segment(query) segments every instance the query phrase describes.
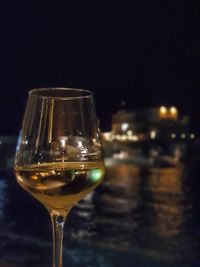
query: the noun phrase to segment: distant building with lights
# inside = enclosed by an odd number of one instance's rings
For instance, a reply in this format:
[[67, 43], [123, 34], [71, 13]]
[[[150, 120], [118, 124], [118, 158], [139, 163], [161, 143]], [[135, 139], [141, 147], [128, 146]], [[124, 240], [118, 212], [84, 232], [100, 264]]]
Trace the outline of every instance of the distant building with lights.
[[161, 106], [160, 108], [156, 108], [140, 110], [135, 112], [129, 112], [125, 110], [121, 110], [116, 113], [112, 115], [112, 121], [111, 132], [102, 134], [106, 141], [111, 141], [115, 140], [122, 141], [134, 141], [132, 142], [141, 141], [145, 141], [157, 139], [161, 140], [172, 139], [185, 139], [189, 138], [194, 139], [195, 137], [194, 133], [190, 133], [190, 127], [189, 117], [186, 116], [180, 117], [177, 107], [168, 107]]
[[190, 131], [190, 121], [188, 116], [180, 116], [178, 109], [175, 107], [168, 107], [162, 106], [157, 108], [145, 109], [132, 112], [124, 110], [120, 110], [116, 113], [112, 115], [112, 120], [111, 131], [103, 134], [103, 138], [106, 149], [110, 157], [113, 153], [114, 156], [120, 154], [122, 158], [137, 155], [139, 154], [144, 155], [145, 152], [147, 156], [154, 154], [157, 155], [161, 153], [164, 154], [176, 154], [180, 156], [184, 152], [186, 142], [190, 142], [195, 139], [195, 134]]

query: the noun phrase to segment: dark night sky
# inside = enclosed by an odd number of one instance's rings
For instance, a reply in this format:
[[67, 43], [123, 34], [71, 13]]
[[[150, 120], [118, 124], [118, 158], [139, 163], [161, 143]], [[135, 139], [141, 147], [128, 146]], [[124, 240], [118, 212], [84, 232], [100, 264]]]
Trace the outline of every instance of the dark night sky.
[[138, 1], [132, 0], [104, 1], [64, 1], [56, 4], [50, 1], [15, 1], [8, 0], [1, 3], [0, 12], [0, 76], [1, 80], [0, 91], [0, 134], [17, 133], [20, 126], [25, 104], [27, 91], [31, 88], [53, 86], [62, 86], [92, 89], [96, 96], [97, 109], [104, 129], [108, 126], [111, 112], [116, 109], [121, 100], [125, 100], [130, 110], [163, 104], [177, 105], [183, 113], [191, 115], [195, 129], [198, 130], [200, 113], [200, 80], [199, 76], [200, 66], [200, 22], [199, 9], [197, 5], [198, 1]]

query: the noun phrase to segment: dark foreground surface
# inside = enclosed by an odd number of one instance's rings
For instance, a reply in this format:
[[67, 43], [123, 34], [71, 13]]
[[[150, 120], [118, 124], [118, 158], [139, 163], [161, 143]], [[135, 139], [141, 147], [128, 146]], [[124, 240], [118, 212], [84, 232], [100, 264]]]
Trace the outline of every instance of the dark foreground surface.
[[[179, 267], [188, 266], [193, 267], [200, 266], [200, 172], [199, 162], [193, 162], [186, 165], [174, 168], [150, 169], [141, 168], [137, 166], [123, 164], [111, 167], [107, 170], [107, 176], [103, 184], [93, 193], [75, 207], [69, 216], [65, 227], [64, 250], [64, 267], [141, 267]], [[25, 192], [18, 186], [11, 171], [1, 171], [0, 176], [0, 267], [42, 267], [50, 267], [52, 262], [52, 240], [50, 218], [44, 207]]]

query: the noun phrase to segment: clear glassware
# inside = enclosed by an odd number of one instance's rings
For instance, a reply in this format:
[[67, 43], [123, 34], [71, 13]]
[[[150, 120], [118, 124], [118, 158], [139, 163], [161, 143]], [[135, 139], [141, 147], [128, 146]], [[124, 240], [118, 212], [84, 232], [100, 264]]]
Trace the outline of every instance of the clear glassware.
[[23, 188], [46, 207], [51, 217], [53, 230], [53, 267], [62, 267], [62, 255], [63, 233], [64, 224], [67, 216], [71, 208], [88, 193], [101, 183], [105, 171], [104, 166], [98, 121], [95, 110], [92, 92], [86, 90], [65, 88], [42, 88], [30, 90], [23, 121], [22, 128], [16, 152], [15, 165], [15, 172], [18, 183]]

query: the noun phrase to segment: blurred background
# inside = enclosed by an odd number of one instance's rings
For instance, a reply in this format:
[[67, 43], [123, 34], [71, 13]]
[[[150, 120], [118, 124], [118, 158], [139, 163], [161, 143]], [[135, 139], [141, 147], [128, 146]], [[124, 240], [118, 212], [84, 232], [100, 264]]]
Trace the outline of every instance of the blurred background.
[[97, 112], [101, 122], [102, 135], [107, 173], [103, 184], [74, 208], [70, 215], [65, 228], [64, 263], [72, 267], [91, 266], [100, 267], [165, 266], [200, 266], [200, 209], [199, 204], [200, 182], [199, 178], [200, 164], [199, 98], [200, 40], [199, 30], [200, 24], [198, 1], [137, 1], [133, 0], [103, 1], [31, 1], [16, 1], [8, 0], [1, 3], [0, 14], [0, 83], [0, 208], [0, 266], [51, 266], [51, 228], [49, 216], [43, 207], [17, 186], [12, 170], [15, 148], [29, 89], [41, 87], [71, 87], [88, 89], [94, 92]]

